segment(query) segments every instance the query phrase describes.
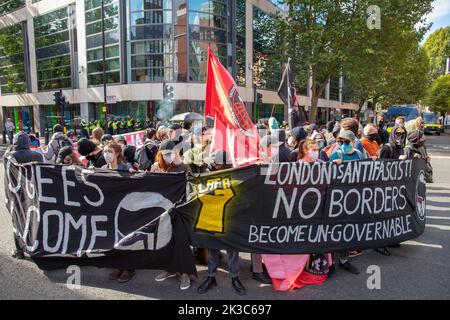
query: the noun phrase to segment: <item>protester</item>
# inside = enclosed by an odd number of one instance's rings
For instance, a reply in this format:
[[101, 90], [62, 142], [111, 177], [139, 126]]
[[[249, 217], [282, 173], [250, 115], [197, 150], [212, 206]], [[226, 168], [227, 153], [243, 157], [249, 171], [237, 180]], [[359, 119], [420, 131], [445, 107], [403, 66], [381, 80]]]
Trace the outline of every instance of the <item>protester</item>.
[[366, 155], [367, 155], [362, 143], [361, 142], [358, 137], [360, 136], [362, 132], [361, 133], [360, 125], [359, 121], [353, 118], [344, 118], [340, 123], [342, 130], [347, 130], [352, 131], [355, 137], [355, 139], [353, 147], [357, 150]]
[[54, 133], [48, 145], [47, 150], [43, 152], [44, 158], [48, 161], [54, 164], [56, 160], [60, 149], [65, 146], [71, 146], [72, 144], [69, 140], [64, 134], [64, 129], [62, 125], [58, 124], [56, 124], [53, 128]]
[[[34, 162], [40, 162], [40, 163], [44, 161], [43, 155], [37, 152], [30, 150], [30, 144], [31, 142], [29, 136], [24, 132], [19, 132], [13, 139], [13, 147], [10, 147], [5, 153], [4, 158], [11, 156], [15, 159], [16, 162], [21, 164], [25, 163]], [[24, 257], [24, 249], [21, 244], [20, 236], [14, 232], [15, 248], [12, 253], [12, 258], [23, 259]]]
[[197, 128], [191, 137], [191, 148], [183, 154], [183, 162], [190, 167], [190, 171], [194, 173], [199, 173], [206, 172], [208, 167], [207, 159], [208, 155], [205, 150], [209, 143], [208, 139], [202, 139], [202, 128]]
[[167, 139], [168, 139], [168, 130], [164, 125], [160, 125], [157, 129], [157, 135], [156, 137], [157, 141], [161, 142]]
[[374, 124], [370, 123], [365, 126], [364, 131], [364, 137], [360, 140], [365, 150], [372, 159], [375, 160], [377, 159], [380, 148], [380, 146], [377, 141], [379, 141], [378, 130]]
[[101, 138], [101, 142], [102, 146], [104, 146], [108, 144], [109, 142], [114, 140], [111, 134], [104, 134]]
[[153, 128], [149, 128], [151, 129], [146, 129], [145, 135], [145, 139], [144, 144], [136, 149], [136, 160], [139, 165], [139, 170], [149, 170], [155, 161], [155, 158], [159, 148], [156, 139], [157, 131]]
[[122, 135], [118, 135], [116, 138], [116, 143], [122, 146], [123, 147], [127, 145], [127, 142], [124, 136]]
[[[356, 140], [355, 134], [349, 130], [341, 130], [338, 136], [337, 143], [339, 147], [331, 156], [329, 161], [335, 163], [339, 165], [346, 161], [354, 161], [361, 160], [365, 159], [365, 155], [354, 147]], [[339, 258], [339, 267], [353, 274], [359, 274], [359, 270], [351, 264], [348, 259], [349, 257], [349, 252], [338, 252]], [[350, 255], [355, 256], [360, 254], [360, 252], [351, 252], [350, 251]]]
[[425, 145], [426, 138], [424, 132], [420, 130], [415, 130], [408, 133], [407, 138], [408, 142], [404, 149], [404, 154], [406, 158], [410, 159], [414, 158], [425, 159], [426, 163], [426, 170], [425, 172], [426, 182], [431, 183], [433, 182], [433, 169], [431, 165], [431, 159], [428, 155]]
[[405, 127], [406, 118], [403, 116], [400, 116], [396, 117], [395, 121], [395, 125], [401, 127]]
[[[107, 163], [101, 168], [117, 171], [128, 172], [132, 173], [134, 170], [129, 165], [125, 163], [124, 158], [122, 154], [122, 147], [118, 144], [114, 142], [109, 142], [104, 148], [104, 157]], [[122, 269], [118, 269], [109, 274], [109, 280], [116, 280], [120, 283], [124, 283], [130, 281], [136, 274], [135, 270], [130, 269], [126, 270]]]
[[[169, 172], [185, 172], [189, 170], [189, 167], [182, 162], [178, 153], [175, 148], [175, 143], [171, 140], [164, 140], [160, 145], [159, 150], [156, 156], [156, 161], [151, 168], [150, 172], [156, 172], [160, 173]], [[191, 282], [189, 275], [185, 274], [180, 274], [180, 289], [185, 290], [190, 288]], [[178, 274], [168, 271], [164, 271], [156, 276], [155, 281], [159, 282], [164, 281], [169, 278], [176, 276]]]
[[379, 113], [377, 116], [377, 123], [376, 123], [378, 131], [379, 140], [379, 144], [382, 145], [389, 142], [389, 135], [386, 128], [385, 118], [383, 113]]
[[309, 139], [305, 139], [300, 142], [298, 150], [298, 161], [301, 162], [311, 162], [318, 161], [319, 152], [319, 148], [318, 144], [315, 140]]
[[88, 167], [100, 168], [107, 164], [105, 159], [103, 155], [103, 151], [101, 147], [97, 145], [93, 142], [85, 138], [83, 138], [78, 141], [77, 147], [79, 154], [85, 157], [88, 161]]
[[56, 159], [56, 164], [66, 164], [71, 165], [73, 164], [82, 166], [83, 164], [80, 160], [78, 156], [74, 152], [72, 146], [65, 146], [59, 150], [58, 157], [57, 161]]
[[95, 127], [92, 132], [92, 142], [99, 146], [102, 144], [101, 138], [103, 137], [104, 133], [103, 129], [98, 127]]
[[308, 135], [304, 128], [300, 127], [295, 127], [291, 129], [290, 133], [293, 138], [291, 142], [292, 149], [290, 158], [291, 162], [293, 162], [297, 161], [298, 157], [298, 146], [301, 140], [302, 140], [306, 139]]
[[136, 147], [133, 145], [127, 145], [124, 147], [122, 147], [123, 149], [124, 162], [135, 170], [139, 170], [140, 165], [139, 164], [137, 160], [135, 159], [136, 151]]
[[[406, 131], [404, 126], [395, 125], [392, 130], [389, 137], [389, 142], [384, 145], [383, 146], [380, 151], [379, 160], [392, 160], [405, 159], [404, 154], [404, 150], [406, 139]], [[390, 252], [387, 247], [382, 247], [374, 249], [374, 250], [382, 255], [389, 256]], [[388, 247], [399, 247], [400, 245], [398, 244], [390, 246]]]
[[5, 130], [7, 134], [8, 138], [10, 144], [13, 144], [13, 140], [15, 127], [13, 121], [12, 123], [11, 118], [7, 118], [7, 121], [5, 123]]
[[[219, 260], [220, 250], [208, 249], [208, 266], [207, 277], [197, 290], [201, 295], [217, 285], [215, 277], [217, 273], [217, 269], [219, 265]], [[241, 282], [239, 278], [240, 271], [239, 252], [231, 250], [227, 250], [228, 266], [233, 288], [240, 295], [246, 295], [246, 289]], [[232, 168], [231, 160], [229, 158], [227, 154], [224, 150], [218, 150], [214, 156], [214, 161], [212, 164], [212, 171], [214, 171]]]

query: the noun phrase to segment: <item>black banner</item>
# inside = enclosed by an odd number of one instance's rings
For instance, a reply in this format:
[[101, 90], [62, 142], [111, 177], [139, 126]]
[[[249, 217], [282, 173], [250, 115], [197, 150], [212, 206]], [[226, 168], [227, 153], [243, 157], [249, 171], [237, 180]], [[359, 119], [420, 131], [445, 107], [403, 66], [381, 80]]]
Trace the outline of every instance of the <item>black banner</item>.
[[188, 180], [187, 201], [176, 208], [191, 228], [191, 240], [195, 246], [219, 249], [231, 249], [244, 252], [284, 254], [322, 253], [349, 250], [359, 250], [381, 247], [417, 237], [424, 232], [425, 224], [425, 160], [407, 160], [403, 161], [362, 161], [346, 162], [340, 165], [322, 162], [308, 163], [287, 163], [259, 166], [252, 166], [192, 177]]
[[24, 249], [38, 265], [42, 269], [50, 269], [63, 268], [73, 264], [128, 269], [160, 269], [191, 274], [196, 274], [193, 257], [189, 247], [189, 234], [179, 217], [172, 209], [185, 193], [186, 183], [185, 174], [133, 174], [96, 169], [92, 171], [76, 166], [36, 164], [19, 165], [10, 157], [5, 160], [5, 189], [8, 209], [12, 216], [15, 234]]
[[246, 167], [196, 175], [174, 174], [122, 173], [98, 169], [94, 171], [75, 166], [36, 164], [19, 165], [9, 156], [5, 161], [5, 179], [6, 205], [12, 216], [15, 235], [21, 245], [41, 269], [63, 268], [73, 264], [126, 269], [160, 269], [191, 274], [195, 274], [195, 266], [190, 246], [215, 249], [230, 249], [243, 252], [285, 254], [320, 253], [377, 248], [415, 238], [424, 232], [426, 199], [425, 161], [419, 159], [400, 161], [362, 161], [346, 162], [340, 165], [322, 162], [308, 163], [286, 163]]

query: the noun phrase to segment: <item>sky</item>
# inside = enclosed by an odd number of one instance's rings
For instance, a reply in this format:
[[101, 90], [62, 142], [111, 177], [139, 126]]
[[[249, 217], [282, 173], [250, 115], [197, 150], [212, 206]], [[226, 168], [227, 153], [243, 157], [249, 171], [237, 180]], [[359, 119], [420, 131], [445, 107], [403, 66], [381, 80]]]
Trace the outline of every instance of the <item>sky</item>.
[[433, 11], [427, 17], [427, 21], [433, 23], [431, 28], [428, 32], [424, 37], [423, 43], [429, 35], [434, 31], [438, 29], [443, 27], [450, 26], [450, 0], [435, 0], [433, 3]]

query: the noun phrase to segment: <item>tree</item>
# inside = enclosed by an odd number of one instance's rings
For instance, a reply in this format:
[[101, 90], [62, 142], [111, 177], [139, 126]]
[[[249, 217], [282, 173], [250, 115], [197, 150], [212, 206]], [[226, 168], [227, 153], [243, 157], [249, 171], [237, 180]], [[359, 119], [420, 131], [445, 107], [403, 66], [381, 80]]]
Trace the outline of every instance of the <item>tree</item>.
[[445, 73], [445, 69], [446, 59], [450, 57], [450, 26], [438, 29], [431, 34], [426, 40], [424, 44], [424, 48], [426, 51], [430, 60], [430, 76], [432, 80], [437, 78]]
[[429, 106], [432, 111], [436, 112], [440, 112], [443, 114], [450, 112], [450, 74], [446, 74], [448, 75], [443, 75], [434, 80], [427, 92], [425, 103]]
[[[310, 119], [313, 123], [316, 119], [318, 101], [332, 76], [347, 74], [350, 82], [356, 84], [371, 77], [373, 61], [379, 60], [374, 72], [383, 72], [387, 69], [386, 58], [392, 63], [396, 54], [401, 51], [401, 45], [402, 37], [406, 36], [413, 31], [418, 23], [423, 22], [423, 17], [432, 10], [431, 0], [406, 0], [402, 1], [382, 0], [373, 1], [369, 0], [286, 0], [289, 9], [285, 13], [278, 16], [280, 23], [284, 24], [284, 38], [288, 41], [294, 41], [295, 44], [289, 43], [279, 50], [286, 50], [293, 60], [293, 64], [297, 70], [308, 70], [303, 76], [310, 79], [311, 98]], [[370, 29], [367, 25], [369, 5], [378, 5], [382, 18], [381, 29]], [[365, 88], [356, 89], [365, 100], [370, 91], [374, 91], [372, 85]], [[382, 82], [369, 79], [376, 85]]]

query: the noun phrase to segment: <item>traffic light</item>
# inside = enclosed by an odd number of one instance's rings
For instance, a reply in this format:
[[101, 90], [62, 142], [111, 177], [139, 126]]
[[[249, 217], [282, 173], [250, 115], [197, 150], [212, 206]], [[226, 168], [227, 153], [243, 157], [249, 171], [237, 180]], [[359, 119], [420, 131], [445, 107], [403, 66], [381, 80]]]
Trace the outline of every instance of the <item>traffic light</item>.
[[174, 99], [174, 89], [173, 85], [169, 84], [164, 84], [164, 88], [163, 97], [168, 101], [173, 101]]
[[54, 98], [55, 96], [54, 101], [56, 106], [59, 106], [63, 104], [63, 99], [62, 101], [63, 97], [61, 89], [60, 91], [58, 91], [54, 93]]
[[262, 104], [263, 102], [262, 97], [263, 99], [263, 94], [261, 93], [257, 93], [256, 96], [257, 94], [256, 99], [256, 103], [258, 104]]

